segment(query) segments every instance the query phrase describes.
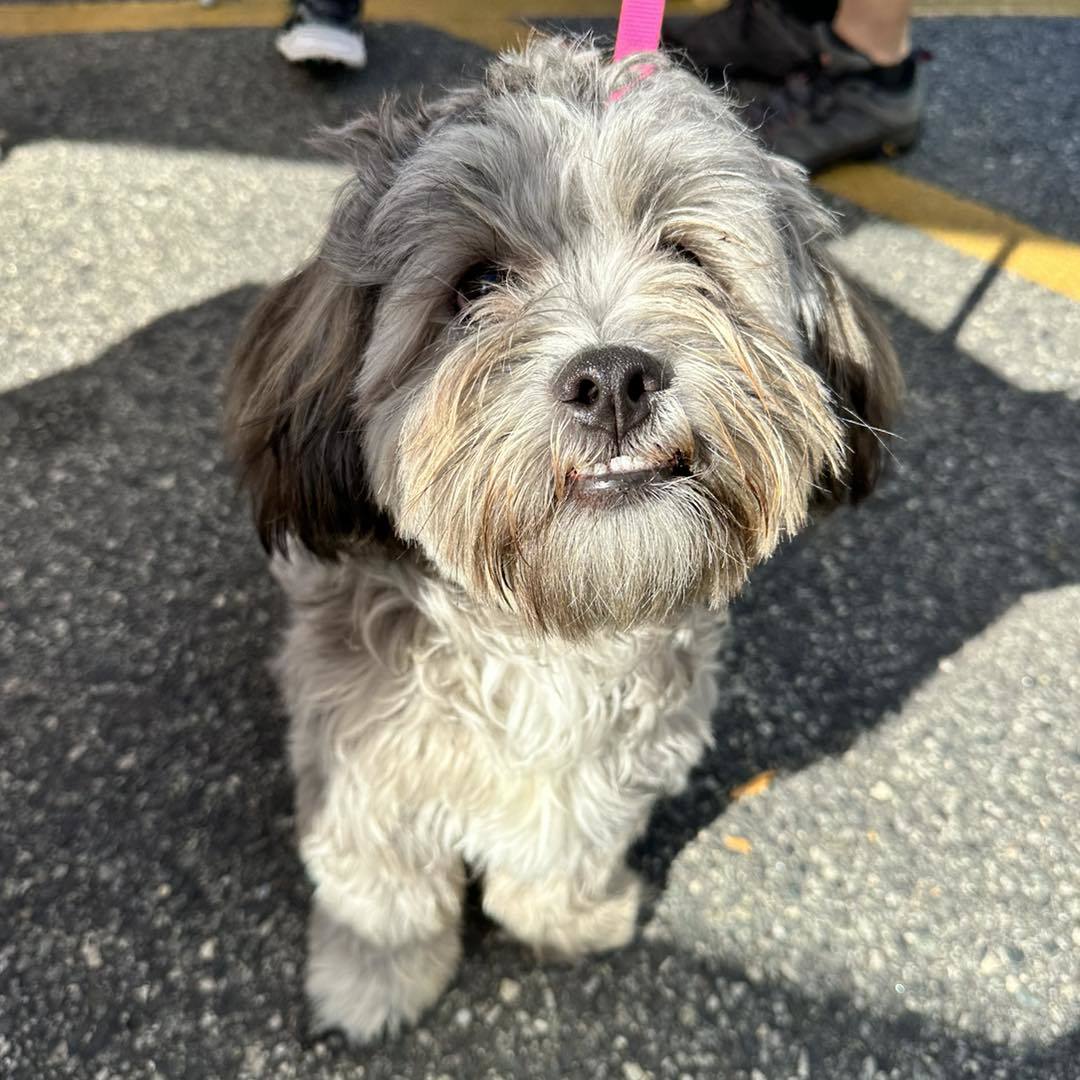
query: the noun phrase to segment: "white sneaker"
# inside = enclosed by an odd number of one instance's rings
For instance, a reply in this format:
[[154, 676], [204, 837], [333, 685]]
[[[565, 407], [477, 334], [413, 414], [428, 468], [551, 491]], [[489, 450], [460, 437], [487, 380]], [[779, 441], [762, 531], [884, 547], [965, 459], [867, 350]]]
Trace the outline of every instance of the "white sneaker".
[[316, 18], [302, 6], [298, 6], [296, 13], [279, 33], [275, 42], [277, 50], [291, 63], [319, 62], [339, 64], [358, 71], [366, 66], [367, 56], [364, 37], [360, 27], [354, 23], [335, 22]]

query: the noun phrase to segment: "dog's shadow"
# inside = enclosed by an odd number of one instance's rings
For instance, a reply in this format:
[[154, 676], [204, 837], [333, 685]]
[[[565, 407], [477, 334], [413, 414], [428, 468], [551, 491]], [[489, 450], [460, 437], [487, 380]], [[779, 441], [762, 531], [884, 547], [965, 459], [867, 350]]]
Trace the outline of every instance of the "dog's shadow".
[[[11, 811], [0, 824], [0, 849], [27, 853], [5, 871], [5, 882], [47, 868], [26, 886], [30, 900], [1, 914], [19, 919], [21, 950], [39, 949], [59, 930], [72, 939], [116, 933], [131, 945], [91, 978], [96, 989], [77, 1007], [94, 1012], [93, 1038], [106, 1044], [144, 1023], [133, 996], [141, 986], [160, 987], [177, 1024], [196, 1027], [208, 1000], [243, 1033], [246, 994], [258, 992], [261, 1009], [282, 1011], [297, 1030], [306, 886], [292, 847], [290, 789], [283, 762], [284, 719], [265, 665], [283, 615], [219, 444], [218, 387], [230, 340], [257, 290], [247, 287], [165, 316], [82, 368], [0, 395], [0, 446], [7, 496], [0, 504], [0, 603], [0, 710]], [[882, 488], [861, 508], [838, 511], [761, 567], [737, 607], [716, 725], [716, 745], [682, 797], [660, 805], [633, 858], [657, 885], [686, 841], [723, 812], [731, 786], [762, 769], [796, 770], [844, 748], [899, 707], [938, 664], [1025, 594], [1080, 580], [1080, 408], [1060, 394], [1022, 391], [896, 311], [886, 311], [912, 389], [893, 468]], [[49, 1046], [53, 1011], [42, 1008], [21, 1019]], [[237, 969], [246, 972], [248, 990], [229, 989]], [[221, 976], [200, 998], [207, 969]], [[26, 960], [26, 985], [44, 969]]]

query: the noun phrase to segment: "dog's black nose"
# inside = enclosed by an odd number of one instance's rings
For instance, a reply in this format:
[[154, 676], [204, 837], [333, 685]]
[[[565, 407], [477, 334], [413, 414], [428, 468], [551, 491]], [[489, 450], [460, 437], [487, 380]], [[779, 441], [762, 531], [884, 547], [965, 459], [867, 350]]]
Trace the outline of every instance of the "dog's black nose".
[[608, 432], [618, 441], [648, 416], [652, 406], [652, 395], [666, 388], [668, 380], [664, 366], [652, 355], [636, 347], [615, 345], [586, 349], [574, 356], [561, 371], [555, 385], [555, 397], [571, 409], [576, 420], [584, 426]]

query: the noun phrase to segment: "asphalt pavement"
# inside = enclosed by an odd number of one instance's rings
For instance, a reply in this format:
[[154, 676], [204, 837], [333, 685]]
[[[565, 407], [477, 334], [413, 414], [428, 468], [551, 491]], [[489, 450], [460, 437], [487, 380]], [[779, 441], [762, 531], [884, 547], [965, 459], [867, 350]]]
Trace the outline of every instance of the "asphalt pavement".
[[[1079, 1080], [1080, 1063], [1080, 305], [903, 227], [846, 208], [838, 257], [878, 298], [912, 386], [887, 481], [863, 507], [831, 516], [763, 566], [736, 607], [711, 752], [683, 797], [660, 806], [633, 858], [653, 889], [636, 943], [573, 968], [541, 966], [472, 909], [460, 977], [416, 1031], [361, 1051], [309, 1033], [301, 986], [308, 887], [294, 849], [282, 712], [266, 668], [283, 612], [219, 445], [219, 380], [236, 328], [260, 288], [310, 249], [341, 173], [303, 142], [317, 124], [340, 122], [388, 91], [452, 84], [484, 60], [479, 47], [418, 26], [372, 26], [367, 73], [316, 78], [278, 63], [266, 30], [181, 31], [0, 41], [0, 125], [8, 134], [0, 174], [0, 1075], [16, 1078], [96, 1077], [661, 1080], [867, 1080], [962, 1077]], [[918, 41], [934, 51], [926, 141], [894, 167], [1070, 241], [1080, 241], [1080, 79], [1075, 78], [1080, 19], [937, 19], [919, 24]], [[775, 769], [739, 799], [732, 789]]]

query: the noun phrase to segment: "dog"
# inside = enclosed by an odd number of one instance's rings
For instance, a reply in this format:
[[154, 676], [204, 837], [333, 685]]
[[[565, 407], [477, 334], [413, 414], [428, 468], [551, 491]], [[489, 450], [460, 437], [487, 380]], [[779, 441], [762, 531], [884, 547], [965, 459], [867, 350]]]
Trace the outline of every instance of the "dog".
[[761, 148], [723, 97], [666, 57], [614, 63], [590, 43], [541, 38], [492, 62], [479, 84], [406, 109], [391, 101], [336, 134], [352, 170], [315, 256], [262, 299], [241, 337], [226, 381], [226, 431], [274, 571], [290, 601], [291, 621], [276, 668], [288, 710], [300, 853], [314, 886], [306, 984], [317, 1028], [339, 1028], [357, 1044], [415, 1021], [451, 981], [458, 963], [465, 869], [482, 878], [485, 912], [542, 955], [569, 959], [625, 945], [634, 933], [642, 885], [623, 860], [659, 796], [678, 792], [709, 743], [724, 609], [755, 567], [807, 522], [812, 506], [857, 500], [872, 490], [881, 466], [881, 437], [902, 390], [897, 361], [875, 317], [840, 275], [825, 247], [835, 224], [810, 193], [803, 171]]

